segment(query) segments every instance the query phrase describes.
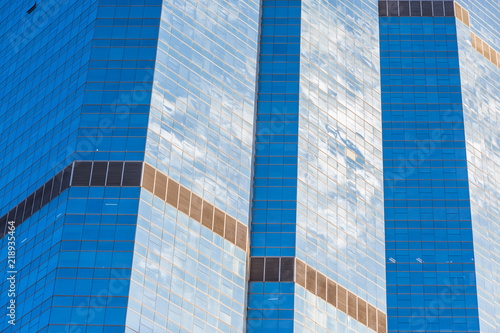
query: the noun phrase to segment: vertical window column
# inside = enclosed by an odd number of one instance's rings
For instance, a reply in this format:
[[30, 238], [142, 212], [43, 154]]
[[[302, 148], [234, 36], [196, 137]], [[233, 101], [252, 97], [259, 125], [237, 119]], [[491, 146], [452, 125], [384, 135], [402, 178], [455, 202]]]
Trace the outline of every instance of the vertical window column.
[[[300, 1], [274, 1], [264, 0], [263, 4], [260, 48], [259, 81], [256, 135], [254, 181], [254, 190], [251, 233], [251, 249], [252, 263], [259, 264], [265, 256], [268, 263], [283, 263], [284, 259], [275, 257], [295, 257], [296, 204], [297, 190], [297, 169], [300, 49], [300, 25], [301, 5]], [[262, 277], [249, 284], [248, 315], [247, 332], [293, 332], [294, 283], [280, 275], [277, 268], [269, 270], [264, 283]], [[263, 271], [258, 267], [253, 267], [254, 271]]]
[[95, 30], [92, 46], [82, 111], [76, 148], [76, 160], [143, 160], [145, 147], [158, 39], [162, 4], [161, 0], [151, 0], [148, 5], [134, 4], [127, 6], [118, 6], [102, 1], [98, 8]]
[[[294, 256], [297, 180], [298, 115], [300, 42], [300, 2], [264, 1], [260, 50], [260, 64], [256, 140], [253, 206], [251, 256]], [[291, 5], [279, 7], [283, 3]]]
[[441, 332], [446, 329], [455, 332], [479, 332], [473, 244], [463, 113], [455, 17], [380, 17], [380, 32], [383, 145], [384, 171], [388, 328], [390, 332]]

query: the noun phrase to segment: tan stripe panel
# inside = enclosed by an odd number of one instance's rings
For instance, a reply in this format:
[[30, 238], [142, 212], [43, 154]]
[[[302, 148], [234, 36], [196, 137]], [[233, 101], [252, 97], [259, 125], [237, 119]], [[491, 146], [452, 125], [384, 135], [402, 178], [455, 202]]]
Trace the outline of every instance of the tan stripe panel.
[[476, 37], [476, 50], [481, 54], [483, 54], [483, 42], [477, 35]]
[[307, 266], [306, 281], [306, 289], [312, 293], [316, 295], [316, 270], [309, 266]]
[[235, 235], [236, 237], [236, 220], [230, 216], [228, 215], [226, 215], [225, 232], [225, 239], [226, 239], [232, 243], [235, 244], [236, 240]]
[[301, 286], [305, 288], [306, 286], [305, 278], [306, 272], [306, 264], [299, 260], [296, 260], [296, 265], [295, 269], [296, 273], [295, 282]]
[[202, 207], [203, 201], [199, 196], [193, 193], [191, 193], [191, 198], [190, 217], [192, 218], [198, 222], [201, 222]]
[[352, 317], [357, 320], [357, 304], [356, 300], [357, 298], [355, 294], [349, 291], [348, 294], [348, 315]]
[[456, 18], [469, 27], [470, 24], [469, 19], [469, 12], [457, 3], [455, 1], [455, 14]]
[[337, 285], [333, 280], [327, 279], [327, 302], [331, 304], [336, 307], [337, 303], [336, 301], [337, 297]]
[[241, 223], [238, 222], [237, 224], [236, 233], [236, 240], [235, 244], [239, 247], [246, 250], [246, 245], [248, 237], [247, 234], [247, 227]]
[[358, 321], [364, 325], [366, 326], [367, 324], [367, 305], [366, 301], [365, 301], [360, 298], [357, 299], [358, 303]]
[[384, 313], [382, 311], [379, 310], [377, 311], [378, 315], [378, 328], [377, 332], [386, 332], [387, 327], [386, 321], [386, 317]]
[[142, 187], [148, 191], [198, 222], [245, 251], [247, 251], [248, 237], [248, 229], [245, 225], [203, 199], [175, 181], [145, 162], [143, 170]]
[[203, 203], [202, 223], [204, 226], [211, 230], [213, 229], [213, 213], [214, 215], [213, 205], [205, 201]]
[[356, 320], [360, 323], [379, 333], [386, 333], [387, 329], [386, 314], [336, 283], [319, 272], [315, 269], [296, 258], [295, 263], [295, 282], [317, 296], [327, 301], [327, 302]]
[[368, 327], [376, 331], [377, 329], [377, 312], [375, 307], [370, 304], [368, 304]]
[[189, 216], [191, 193], [189, 190], [184, 187], [181, 186], [179, 194], [179, 210]]
[[468, 27], [470, 26], [469, 17], [469, 12], [464, 9], [462, 10], [463, 18], [463, 23]]
[[[166, 202], [175, 207], [178, 208], [179, 185], [180, 186], [181, 185], [172, 179], [169, 179], [168, 181], [167, 194], [167, 198]], [[158, 174], [157, 172], [157, 176], [158, 178]]]
[[456, 18], [463, 22], [462, 8], [459, 4], [455, 2], [455, 14]]
[[492, 63], [497, 67], [500, 69], [500, 53], [498, 52], [492, 47], [475, 34], [471, 32], [471, 44], [473, 49], [474, 49], [481, 54]]
[[224, 237], [224, 231], [225, 217], [225, 213], [219, 209], [215, 208], [214, 216], [214, 220], [213, 231], [219, 235], [219, 236]]
[[166, 195], [167, 183], [168, 179], [165, 175], [161, 174], [158, 174], [155, 179], [155, 186], [154, 195], [158, 197], [164, 201], [166, 200]]
[[149, 165], [148, 164], [144, 164], [144, 170], [143, 175], [144, 173], [142, 184], [143, 182], [143, 187], [150, 192], [153, 193], [154, 188], [155, 174], [155, 169]]
[[327, 286], [326, 281], [327, 283], [326, 276], [318, 272], [317, 273], [317, 281], [316, 294], [321, 298], [326, 301], [327, 299]]
[[347, 290], [343, 287], [339, 285], [337, 285], [337, 297], [338, 295], [337, 302], [337, 306], [342, 312], [347, 313]]
[[490, 48], [488, 44], [484, 43], [483, 44], [483, 55], [491, 62], [490, 52]]

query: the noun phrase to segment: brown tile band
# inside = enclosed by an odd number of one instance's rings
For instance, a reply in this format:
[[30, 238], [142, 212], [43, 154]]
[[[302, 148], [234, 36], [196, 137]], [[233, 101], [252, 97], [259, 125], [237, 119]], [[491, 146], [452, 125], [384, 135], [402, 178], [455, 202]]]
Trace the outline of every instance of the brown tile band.
[[0, 239], [6, 235], [7, 229], [7, 221], [14, 221], [16, 226], [18, 226], [39, 211], [46, 205], [67, 189], [71, 187], [81, 187], [96, 186], [100, 187], [139, 186], [143, 161], [76, 161], [71, 163], [19, 203], [16, 207], [12, 208], [9, 212], [0, 217]]
[[387, 321], [386, 314], [372, 305], [365, 301], [316, 270], [298, 259], [296, 259], [295, 282], [303, 287], [315, 295], [319, 297], [364, 325], [378, 333], [387, 333]]
[[418, 0], [406, 1], [389, 1], [383, 0], [378, 2], [379, 16], [382, 17], [386, 16], [393, 17], [443, 17], [445, 16], [450, 17], [454, 17], [453, 2], [449, 1], [422, 1]]
[[250, 275], [249, 282], [294, 282], [294, 257], [250, 257]]
[[144, 164], [142, 182], [142, 187], [170, 205], [182, 212], [220, 236], [234, 244], [245, 251], [247, 251], [248, 237], [248, 230], [246, 226], [210, 203], [206, 201], [166, 175], [145, 162]]
[[[473, 49], [474, 49], [485, 57], [489, 61], [493, 64], [500, 69], [500, 53], [498, 52], [475, 34], [471, 32], [471, 41]], [[468, 27], [470, 27], [469, 12], [464, 8], [455, 2], [455, 14], [456, 18], [466, 25]]]
[[500, 53], [490, 46], [478, 36], [475, 34], [471, 32], [471, 41], [473, 49], [474, 49], [481, 54], [488, 60], [500, 69]]
[[455, 14], [456, 18], [466, 25], [468, 27], [470, 26], [469, 13], [468, 11], [457, 3], [455, 1]]

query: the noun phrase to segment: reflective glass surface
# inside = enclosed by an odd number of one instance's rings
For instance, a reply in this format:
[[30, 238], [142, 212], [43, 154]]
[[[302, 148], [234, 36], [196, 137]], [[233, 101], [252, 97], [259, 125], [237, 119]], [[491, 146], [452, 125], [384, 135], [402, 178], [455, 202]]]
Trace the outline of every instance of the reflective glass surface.
[[[2, 215], [74, 160], [97, 160], [106, 161], [143, 160], [154, 64], [161, 11], [161, 0], [118, 2], [113, 0], [83, 2], [43, 1], [27, 12], [34, 3], [22, 2], [3, 4], [2, 14], [9, 17], [2, 29], [11, 39], [2, 40], [2, 73], [8, 73], [9, 80], [2, 80], [0, 96], [2, 100], [2, 132], [11, 133], [2, 139]], [[88, 186], [89, 175], [86, 186], [70, 188], [47, 202], [17, 228], [16, 325], [12, 326], [2, 320], [2, 331], [86, 332], [124, 332], [140, 191], [138, 187], [120, 187], [122, 175], [121, 171], [114, 187]], [[10, 299], [6, 291], [0, 296], [3, 310]], [[2, 253], [6, 253], [7, 237], [1, 239]], [[7, 284], [3, 281], [1, 290], [7, 290]], [[6, 255], [1, 261], [7, 268]], [[106, 179], [106, 168], [100, 178]], [[41, 204], [35, 198], [34, 207]], [[151, 67], [149, 77], [146, 68]]]
[[500, 68], [474, 49], [471, 44], [471, 32], [477, 35], [493, 49], [500, 53], [500, 8], [494, 1], [468, 0], [458, 1], [470, 14], [470, 28], [457, 20], [459, 54], [465, 125], [465, 132], [472, 220], [480, 328], [481, 332], [491, 333], [500, 331], [500, 276], [498, 270], [500, 263], [500, 186], [498, 174], [500, 167], [500, 152], [499, 135], [500, 121], [498, 117], [500, 106]]
[[249, 285], [247, 321], [247, 333], [280, 332], [294, 332], [293, 326], [294, 312], [294, 301], [295, 285], [291, 282], [251, 282]]
[[[242, 332], [257, 333], [320, 332], [374, 332], [346, 304], [377, 307], [375, 322], [387, 314], [389, 332], [497, 332], [500, 326], [500, 192], [499, 95], [500, 69], [472, 46], [471, 32], [500, 52], [500, 9], [494, 0], [456, 0], [470, 16], [470, 26], [452, 17], [453, 1], [383, 1], [385, 17], [377, 18], [377, 0], [94, 0], [84, 1], [48, 0], [44, 1], [3, 1], [0, 5], [0, 74], [0, 218], [17, 206], [31, 205], [33, 214], [19, 222], [16, 231], [16, 326], [0, 321], [1, 332]], [[154, 170], [151, 184], [139, 186], [139, 170], [134, 184], [128, 184], [122, 162], [147, 162]], [[55, 184], [54, 176], [75, 161], [87, 161], [82, 169], [69, 168], [71, 180], [52, 197], [44, 189]], [[325, 299], [329, 284], [342, 291], [345, 310]], [[0, 315], [6, 319], [9, 281], [0, 281]], [[249, 258], [261, 260], [260, 280], [248, 281]], [[188, 212], [204, 207], [203, 218], [217, 220], [212, 229]], [[156, 195], [160, 186], [165, 197], [175, 193], [175, 207]], [[8, 253], [8, 236], [0, 239], [0, 253]], [[7, 255], [0, 256], [0, 270], [7, 275]], [[111, 171], [111, 164], [91, 162], [113, 161], [123, 169]], [[296, 258], [303, 271], [293, 271]]]
[[259, 2], [254, 0], [222, 1], [224, 0], [199, 2], [194, 1], [163, 1], [162, 16], [154, 78], [153, 93], [145, 158], [147, 162], [195, 193], [245, 224], [248, 225], [252, 154], [257, 49], [258, 37]]
[[[262, 5], [257, 112], [256, 127], [251, 236], [250, 241], [250, 256], [255, 257], [265, 257], [295, 256], [295, 233], [297, 188], [297, 168], [299, 89], [301, 9], [301, 1], [275, 1], [263, 0]], [[293, 314], [294, 284], [285, 282], [249, 282], [249, 290], [247, 332], [293, 332]]]
[[144, 160], [148, 119], [161, 13], [161, 0], [152, 0], [141, 6], [139, 1], [132, 5], [117, 5], [115, 1], [100, 1], [98, 9], [88, 71], [86, 75], [87, 81], [83, 98], [83, 105], [75, 151], [75, 160]]
[[456, 26], [455, 17], [380, 17], [380, 30], [384, 164], [388, 324], [389, 332], [441, 332], [445, 330], [456, 332], [479, 332], [472, 228], [467, 163]]
[[[382, 143], [380, 101], [379, 44], [378, 35], [377, 2], [371, 1], [302, 1], [299, 106], [296, 256], [318, 271], [361, 298], [385, 312], [385, 283], [382, 162]], [[360, 332], [368, 329], [352, 318], [328, 311], [329, 319], [325, 318], [325, 310], [330, 306], [321, 300], [311, 299], [308, 291], [304, 291], [307, 302], [296, 303], [295, 329], [302, 332], [327, 331], [336, 326], [327, 320], [338, 320], [336, 330], [340, 332]]]
[[129, 308], [127, 315], [127, 327], [133, 332], [242, 332], [244, 324], [246, 283], [246, 252], [236, 246], [145, 190], [142, 190], [132, 269]]
[[[374, 1], [347, 2], [285, 1], [263, 1], [256, 136], [254, 194], [252, 222], [251, 256], [296, 256], [321, 273], [340, 284], [356, 295], [385, 311], [385, 277], [384, 254], [382, 160], [377, 7]], [[280, 291], [288, 283], [250, 282], [248, 328], [255, 332], [300, 332], [346, 331], [366, 332], [368, 328], [298, 285], [291, 291]], [[281, 299], [294, 292], [294, 301], [281, 308]], [[289, 306], [294, 307], [293, 328], [287, 324]]]
[[2, 77], [0, 84], [0, 130], [3, 134], [0, 138], [0, 193], [0, 214], [2, 214], [34, 191], [48, 179], [53, 176], [73, 160], [81, 114], [86, 75], [90, 58], [98, 1], [73, 2], [60, 0], [39, 3], [35, 11], [28, 15], [27, 10], [34, 5], [28, 1], [4, 2], [0, 5], [0, 17], [3, 23], [0, 28], [2, 38], [0, 42], [0, 70]]
[[[259, 12], [259, 2], [254, 0], [222, 1], [176, 1], [164, 0], [162, 8], [147, 136], [145, 161], [192, 192], [245, 225], [248, 225], [254, 120], [254, 111]], [[247, 253], [183, 213], [176, 210], [147, 191], [142, 191], [141, 200], [127, 325], [133, 332], [243, 332], [245, 328]]]
[[283, 2], [271, 1], [264, 1], [262, 11], [261, 42], [260, 46], [259, 81], [256, 133], [251, 245], [251, 256], [293, 256], [295, 252], [295, 229], [297, 186], [298, 95], [299, 85], [300, 43], [300, 2], [296, 1]]
[[[93, 330], [101, 332], [123, 332], [125, 323], [138, 207], [139, 187], [72, 187], [61, 194], [27, 220], [16, 229], [17, 246], [16, 259], [16, 325], [10, 325], [6, 320], [0, 323], [2, 332], [29, 332], [33, 331], [56, 332], [69, 332], [86, 331], [89, 324]], [[1, 307], [6, 309], [10, 299], [7, 292], [9, 281], [3, 281], [1, 287], [4, 292], [0, 296]], [[7, 236], [1, 240], [2, 253], [7, 253]], [[3, 267], [7, 267], [7, 256], [0, 261]]]

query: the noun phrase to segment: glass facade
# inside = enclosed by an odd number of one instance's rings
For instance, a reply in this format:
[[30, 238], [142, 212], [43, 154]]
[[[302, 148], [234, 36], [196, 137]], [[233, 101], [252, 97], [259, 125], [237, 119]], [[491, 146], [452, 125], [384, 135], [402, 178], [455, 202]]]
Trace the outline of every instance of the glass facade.
[[97, 18], [94, 25], [94, 31], [83, 100], [82, 113], [79, 125], [75, 151], [75, 160], [108, 160], [121, 161], [126, 160], [143, 161], [144, 157], [150, 102], [158, 40], [162, 0], [148, 1], [146, 5], [130, 4], [117, 6], [114, 1], [100, 1], [97, 10]]
[[[87, 1], [47, 0], [1, 3], [0, 81], [0, 268], [4, 277], [0, 283], [1, 332], [247, 332], [251, 333], [324, 332], [497, 332], [500, 326], [499, 251], [500, 215], [498, 113], [500, 109], [500, 7], [490, 0], [397, 1], [353, 0], [93, 0]], [[9, 304], [15, 302], [15, 325], [9, 324]], [[14, 242], [8, 229], [16, 226]]]
[[498, 6], [486, 1], [413, 1], [380, 1], [380, 25], [382, 89], [382, 113], [384, 145], [384, 162], [388, 312], [388, 331], [412, 331], [498, 332], [498, 279], [495, 268], [498, 264], [496, 236], [498, 232], [498, 187], [494, 180], [495, 158], [497, 149], [494, 111], [498, 102], [495, 92], [498, 85]]
[[479, 316], [479, 326], [482, 333], [498, 332], [500, 325], [500, 276], [498, 270], [500, 266], [500, 190], [498, 179], [500, 144], [498, 140], [499, 132], [498, 112], [500, 108], [500, 66], [498, 62], [500, 49], [500, 7], [495, 2], [475, 0], [455, 1], [462, 6], [462, 17], [471, 17], [467, 20], [457, 21], [458, 48], [462, 89], [466, 147], [467, 151], [468, 184], [470, 191], [470, 202], [472, 218], [472, 224]]
[[389, 331], [414, 331], [437, 332], [450, 328], [454, 331], [479, 332], [474, 267], [474, 260], [463, 114], [455, 17], [380, 17], [383, 128], [387, 274]]
[[[252, 259], [252, 268], [255, 272], [258, 258], [267, 257], [266, 265], [261, 267], [267, 269], [263, 276], [267, 280], [250, 278], [249, 287], [247, 332], [294, 332], [294, 290], [293, 275], [288, 279], [279, 276], [281, 261], [278, 257], [289, 257], [293, 260], [295, 253], [295, 243], [297, 196], [297, 168], [300, 52], [301, 1], [262, 1], [260, 48], [255, 143], [252, 215], [250, 246], [250, 255]], [[276, 279], [271, 279], [272, 269], [276, 272]]]
[[98, 1], [73, 2], [60, 0], [40, 3], [37, 9], [30, 14], [26, 11], [33, 5], [27, 1], [5, 2], [1, 3], [2, 37], [0, 49], [0, 66], [3, 78], [0, 84], [0, 100], [2, 107], [0, 114], [0, 131], [5, 134], [1, 136], [0, 187], [1, 192], [0, 205], [2, 214], [14, 206], [73, 160], [83, 101], [83, 97], [91, 52], [94, 27], [97, 16]]
[[[229, 215], [246, 229], [249, 221], [256, 71], [258, 40], [259, 2], [255, 0], [223, 1], [169, 1], [163, 1], [146, 142], [145, 161], [168, 178], [181, 185], [194, 196], [203, 200], [203, 216], [209, 216], [215, 208]], [[241, 249], [211, 229], [212, 218], [202, 220], [202, 225], [190, 215], [174, 209], [158, 197], [143, 190], [140, 197], [138, 225], [134, 253], [127, 326], [134, 332], [243, 332], [245, 326], [247, 283], [247, 248]]]
[[254, 185], [252, 213], [251, 256], [295, 256], [295, 236], [297, 181], [297, 148], [298, 134], [300, 47], [300, 23], [301, 5], [300, 1], [281, 2], [277, 1], [263, 1], [259, 68], [259, 84], [255, 146]]
[[[383, 210], [382, 156], [378, 43], [377, 5], [372, 1], [345, 2], [301, 1], [264, 1], [262, 6], [254, 178], [251, 235], [251, 254], [248, 314], [248, 332], [385, 331], [385, 314], [376, 323], [372, 320], [376, 313], [385, 313], [385, 286]], [[288, 258], [296, 260], [294, 286], [287, 274]]]
[[[352, 313], [353, 300], [357, 299], [358, 305], [365, 301], [385, 314], [386, 304], [384, 248], [382, 160], [382, 142], [380, 101], [379, 45], [376, 1], [302, 1], [301, 48], [299, 112], [298, 170], [296, 256], [317, 272], [318, 282], [321, 273], [329, 281], [337, 283], [337, 309], [333, 308], [319, 297], [312, 296], [306, 282], [306, 291], [297, 286], [295, 322], [297, 332], [319, 332], [323, 331], [356, 332], [372, 331], [374, 327], [367, 328], [361, 321], [362, 310], [358, 308], [359, 317]], [[347, 311], [343, 311], [341, 299], [344, 287], [348, 296]], [[375, 331], [386, 331], [381, 318]]]
[[255, 0], [223, 1], [163, 1], [156, 64], [146, 146], [145, 161], [208, 201], [242, 222], [248, 225], [252, 158], [252, 147], [254, 127], [254, 110], [259, 11], [259, 3]]

